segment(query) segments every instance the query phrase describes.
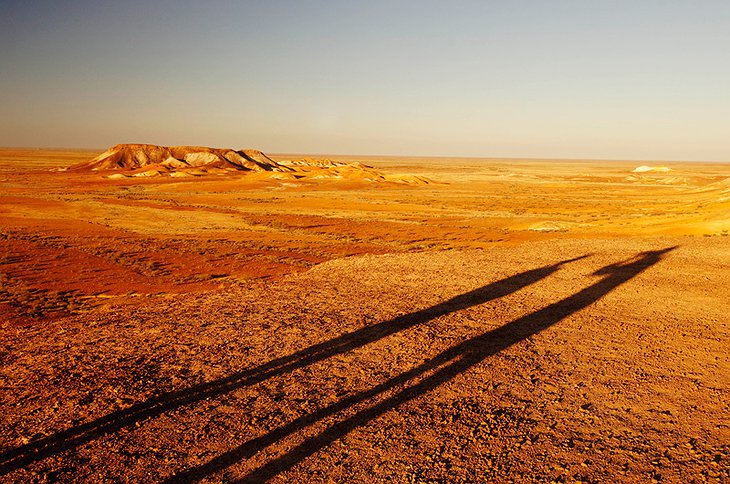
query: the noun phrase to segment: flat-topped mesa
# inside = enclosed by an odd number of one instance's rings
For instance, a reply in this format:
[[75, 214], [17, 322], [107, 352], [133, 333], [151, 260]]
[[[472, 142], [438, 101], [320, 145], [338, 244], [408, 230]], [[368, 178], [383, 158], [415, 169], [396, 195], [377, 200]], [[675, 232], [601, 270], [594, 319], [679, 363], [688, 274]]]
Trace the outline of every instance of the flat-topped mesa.
[[430, 180], [419, 176], [385, 174], [371, 166], [357, 162], [347, 163], [323, 159], [284, 160], [277, 162], [260, 151], [249, 149], [242, 150], [224, 149], [195, 146], [162, 146], [146, 144], [118, 144], [91, 160], [73, 165], [67, 170], [100, 172], [109, 180], [126, 179], [132, 177], [150, 177], [167, 176], [177, 178], [242, 173], [251, 174], [251, 181], [278, 181], [282, 183], [324, 182], [375, 183], [386, 182], [402, 184], [429, 184]]
[[181, 171], [207, 171], [211, 169], [222, 169], [261, 172], [259, 171], [289, 171], [290, 169], [273, 160], [260, 151], [248, 149], [244, 150], [223, 149], [195, 146], [174, 146], [170, 147], [144, 144], [119, 144], [112, 147], [94, 159], [74, 165], [69, 169], [76, 170], [126, 170], [133, 171], [141, 169], [172, 172]]
[[671, 171], [671, 168], [664, 166], [653, 166], [641, 165], [632, 170], [632, 173], [667, 173]]

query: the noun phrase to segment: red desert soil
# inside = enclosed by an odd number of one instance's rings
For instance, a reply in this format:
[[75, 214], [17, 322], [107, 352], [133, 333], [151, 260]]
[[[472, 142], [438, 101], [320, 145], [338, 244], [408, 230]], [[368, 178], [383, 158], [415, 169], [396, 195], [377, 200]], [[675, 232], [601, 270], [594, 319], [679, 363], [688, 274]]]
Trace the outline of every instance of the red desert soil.
[[[456, 482], [495, 481], [724, 482], [730, 479], [730, 238], [730, 165], [655, 163], [661, 169], [632, 171], [647, 163], [502, 160], [334, 159], [371, 165], [391, 181], [360, 177], [277, 179], [251, 173], [201, 176], [182, 180], [167, 176], [109, 179], [99, 172], [49, 171], [92, 159], [98, 152], [0, 151], [0, 402], [0, 477], [8, 482], [99, 481], [154, 482], [221, 481]], [[439, 182], [423, 185], [396, 183], [400, 172]]]

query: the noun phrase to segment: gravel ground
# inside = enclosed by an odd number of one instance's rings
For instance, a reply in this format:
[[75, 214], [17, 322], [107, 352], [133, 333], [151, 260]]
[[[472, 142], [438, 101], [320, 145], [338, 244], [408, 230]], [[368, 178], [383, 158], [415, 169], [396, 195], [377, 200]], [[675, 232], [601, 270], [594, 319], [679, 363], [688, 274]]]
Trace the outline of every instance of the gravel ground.
[[154, 296], [146, 304], [109, 306], [43, 324], [2, 326], [0, 352], [0, 480], [12, 482], [310, 481], [366, 482], [607, 481], [724, 482], [730, 480], [730, 245], [726, 237], [653, 238], [606, 240], [555, 240], [489, 249], [360, 256], [334, 260], [274, 282], [254, 282], [215, 293]]

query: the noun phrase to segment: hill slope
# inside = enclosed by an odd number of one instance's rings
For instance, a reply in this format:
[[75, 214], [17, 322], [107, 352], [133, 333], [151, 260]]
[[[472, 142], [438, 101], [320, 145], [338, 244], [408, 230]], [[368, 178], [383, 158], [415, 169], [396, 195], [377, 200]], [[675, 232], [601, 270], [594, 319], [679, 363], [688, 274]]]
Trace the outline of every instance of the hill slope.
[[260, 151], [251, 149], [239, 150], [192, 146], [174, 146], [170, 147], [146, 144], [117, 144], [91, 160], [78, 163], [67, 169], [73, 171], [89, 171], [114, 172], [105, 174], [108, 179], [122, 179], [130, 176], [139, 177], [161, 176], [186, 177], [216, 174], [220, 175], [238, 172], [259, 173], [265, 178], [288, 181], [301, 180], [341, 180], [353, 182], [389, 182], [403, 184], [427, 184], [432, 182], [424, 177], [405, 175], [386, 175], [372, 167], [361, 163], [346, 163], [327, 160], [312, 159], [294, 160], [277, 162]]
[[177, 146], [169, 147], [145, 144], [117, 144], [92, 160], [74, 165], [69, 169], [80, 170], [122, 170], [155, 169], [159, 171], [173, 171], [184, 170], [193, 168], [204, 171], [211, 168], [217, 168], [259, 172], [264, 171], [289, 171], [289, 169], [280, 165], [258, 150], [244, 150], [222, 149], [194, 146]]

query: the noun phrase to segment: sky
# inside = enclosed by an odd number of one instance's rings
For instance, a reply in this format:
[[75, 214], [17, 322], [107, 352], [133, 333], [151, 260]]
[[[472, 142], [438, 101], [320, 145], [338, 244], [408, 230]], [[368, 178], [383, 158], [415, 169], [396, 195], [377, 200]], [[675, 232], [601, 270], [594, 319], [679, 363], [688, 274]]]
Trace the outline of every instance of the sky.
[[665, 0], [341, 1], [212, 1], [0, 0], [0, 146], [104, 148], [121, 142], [261, 149], [273, 153], [385, 154], [398, 155], [730, 161], [730, 1]]

